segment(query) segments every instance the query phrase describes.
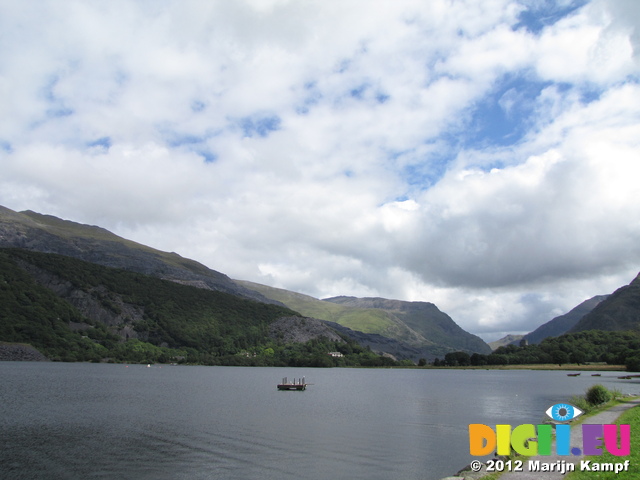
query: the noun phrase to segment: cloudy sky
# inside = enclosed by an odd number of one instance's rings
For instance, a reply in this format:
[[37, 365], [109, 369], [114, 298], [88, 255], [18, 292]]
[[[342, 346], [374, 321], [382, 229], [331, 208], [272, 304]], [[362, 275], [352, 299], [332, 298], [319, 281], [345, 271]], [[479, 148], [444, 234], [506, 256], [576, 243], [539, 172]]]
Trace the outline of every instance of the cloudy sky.
[[373, 296], [434, 302], [464, 328], [491, 342], [506, 333], [525, 333], [590, 297], [628, 284], [640, 270], [640, 2], [633, 0], [400, 0], [90, 1], [0, 1], [0, 204], [15, 210], [29, 209], [109, 229], [122, 236], [197, 260], [228, 275], [323, 298], [336, 295]]

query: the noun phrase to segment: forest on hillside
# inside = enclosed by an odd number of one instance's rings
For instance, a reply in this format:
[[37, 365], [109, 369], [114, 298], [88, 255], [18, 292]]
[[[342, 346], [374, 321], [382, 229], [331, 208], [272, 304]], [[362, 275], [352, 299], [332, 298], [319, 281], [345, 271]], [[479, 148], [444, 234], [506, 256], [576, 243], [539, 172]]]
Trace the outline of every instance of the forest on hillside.
[[546, 338], [539, 344], [521, 346], [509, 345], [500, 347], [489, 355], [475, 354], [470, 355], [465, 352], [455, 352], [447, 353], [443, 359], [434, 360], [434, 366], [472, 366], [495, 365], [550, 364], [562, 365], [567, 364], [601, 363], [624, 365], [631, 371], [640, 371], [640, 331], [610, 331], [590, 330], [587, 331]]
[[[105, 361], [149, 363], [168, 362], [218, 365], [323, 366], [396, 365], [393, 360], [382, 357], [346, 338], [341, 341], [329, 341], [322, 338], [299, 344], [283, 344], [269, 337], [268, 326], [278, 318], [298, 314], [285, 307], [262, 303], [225, 293], [183, 285], [142, 274], [93, 264], [61, 255], [6, 248], [0, 251], [0, 342], [30, 344], [50, 359], [62, 361]], [[82, 313], [72, 303], [78, 297], [91, 304], [104, 316], [118, 319], [119, 324], [109, 325]], [[58, 295], [34, 278], [44, 276], [60, 291]], [[117, 334], [127, 327], [135, 334], [128, 338]], [[328, 352], [341, 352], [343, 357], [331, 357]], [[133, 317], [126, 313], [133, 309], [141, 314]]]

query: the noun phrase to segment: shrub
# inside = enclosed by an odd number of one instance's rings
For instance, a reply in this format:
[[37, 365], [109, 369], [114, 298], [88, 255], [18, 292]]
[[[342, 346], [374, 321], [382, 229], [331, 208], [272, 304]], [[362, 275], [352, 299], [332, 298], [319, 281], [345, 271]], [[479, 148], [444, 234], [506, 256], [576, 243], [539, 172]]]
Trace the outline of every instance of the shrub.
[[597, 405], [608, 402], [612, 399], [612, 395], [610, 391], [603, 386], [598, 384], [596, 384], [589, 388], [586, 393], [585, 397], [588, 403], [592, 405]]
[[577, 396], [572, 396], [569, 402], [572, 405], [579, 408], [583, 413], [587, 413], [590, 412], [593, 407], [585, 398], [584, 396], [579, 396], [575, 395]]

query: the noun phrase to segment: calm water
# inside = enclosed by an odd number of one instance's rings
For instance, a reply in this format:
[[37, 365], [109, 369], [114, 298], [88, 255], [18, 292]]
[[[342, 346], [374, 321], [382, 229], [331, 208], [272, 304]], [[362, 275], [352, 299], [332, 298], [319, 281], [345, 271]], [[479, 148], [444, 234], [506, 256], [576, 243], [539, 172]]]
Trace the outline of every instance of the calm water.
[[[616, 373], [603, 373], [603, 377], [567, 377], [566, 372], [430, 370], [307, 369], [159, 366], [0, 362], [0, 478], [5, 479], [319, 479], [438, 479], [454, 473], [469, 462], [467, 428], [469, 423], [536, 423], [543, 419], [546, 407], [582, 392], [596, 382], [631, 393], [640, 393], [640, 384], [616, 379]], [[275, 385], [284, 377], [303, 377], [314, 384], [304, 392], [278, 392]]]

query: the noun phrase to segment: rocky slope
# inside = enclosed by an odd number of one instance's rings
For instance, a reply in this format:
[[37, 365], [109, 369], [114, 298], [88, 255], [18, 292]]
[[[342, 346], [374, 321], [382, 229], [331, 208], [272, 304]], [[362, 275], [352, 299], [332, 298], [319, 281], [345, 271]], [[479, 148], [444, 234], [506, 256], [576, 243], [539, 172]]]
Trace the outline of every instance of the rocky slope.
[[45, 356], [32, 346], [24, 344], [11, 344], [13, 343], [0, 342], [0, 361], [49, 361], [47, 357]]
[[282, 317], [269, 325], [269, 333], [270, 337], [283, 343], [305, 343], [314, 339], [325, 338], [331, 341], [345, 342], [333, 329], [328, 327], [326, 323], [320, 320], [306, 317], [289, 316], [287, 317]]

